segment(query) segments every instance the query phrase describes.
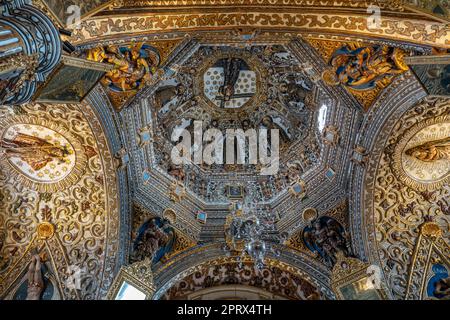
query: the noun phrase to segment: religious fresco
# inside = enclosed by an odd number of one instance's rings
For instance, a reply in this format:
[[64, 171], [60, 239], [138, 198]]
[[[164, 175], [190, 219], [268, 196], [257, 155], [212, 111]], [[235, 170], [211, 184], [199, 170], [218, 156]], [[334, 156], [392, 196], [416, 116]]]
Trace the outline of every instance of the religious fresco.
[[75, 151], [66, 138], [54, 131], [42, 126], [22, 124], [10, 126], [5, 132], [0, 143], [4, 155], [13, 166], [23, 174], [32, 179], [41, 182], [57, 181], [65, 178], [71, 171], [75, 165], [76, 161]]
[[405, 51], [399, 48], [394, 48], [382, 45], [371, 45], [365, 46], [361, 44], [353, 43], [347, 43], [333, 52], [330, 57], [328, 62], [330, 69], [325, 71], [322, 76], [323, 80], [330, 85], [336, 85], [340, 84], [347, 88], [358, 100], [363, 106], [367, 110], [376, 98], [381, 90], [391, 83], [394, 77], [409, 70], [408, 66], [404, 63], [403, 59], [405, 55]]
[[430, 95], [437, 96], [450, 96], [450, 65], [438, 64], [431, 64], [429, 65], [412, 65], [411, 68], [417, 76]]
[[156, 48], [146, 43], [134, 43], [127, 46], [110, 46], [93, 48], [87, 52], [87, 58], [88, 60], [111, 64], [114, 68], [107, 72], [101, 81], [102, 84], [110, 95], [112, 101], [116, 108], [120, 108], [123, 104], [137, 93], [140, 89], [153, 82], [161, 62], [161, 56]]
[[64, 127], [54, 122], [50, 122], [25, 115], [0, 120], [3, 128], [0, 132], [0, 162], [3, 166], [8, 165], [13, 169], [10, 173], [19, 181], [30, 188], [41, 191], [53, 191], [70, 186], [78, 181], [84, 170], [88, 155], [86, 149], [78, 139]]
[[[113, 159], [109, 152], [104, 134], [89, 105], [54, 105], [28, 104], [21, 107], [22, 115], [3, 113], [1, 120], [1, 152], [6, 152], [0, 163], [0, 297], [20, 300], [33, 293], [41, 299], [94, 299], [105, 295], [102, 279], [112, 280], [113, 274], [103, 269], [113, 267], [118, 245], [118, 205], [116, 179]], [[70, 289], [70, 281], [66, 281], [77, 268], [84, 270], [80, 290], [76, 291]], [[28, 273], [32, 276], [30, 282], [38, 285], [28, 287]], [[108, 263], [106, 255], [114, 261]], [[38, 264], [36, 254], [41, 258]]]

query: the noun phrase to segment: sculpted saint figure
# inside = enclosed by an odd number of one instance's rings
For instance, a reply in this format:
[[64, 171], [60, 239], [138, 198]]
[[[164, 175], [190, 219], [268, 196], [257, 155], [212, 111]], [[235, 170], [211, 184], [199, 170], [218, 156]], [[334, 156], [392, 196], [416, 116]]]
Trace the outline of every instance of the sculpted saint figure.
[[312, 245], [313, 249], [322, 251], [322, 256], [326, 264], [331, 267], [336, 263], [336, 257], [338, 252], [343, 252], [345, 256], [350, 255], [347, 245], [346, 239], [341, 233], [339, 224], [333, 220], [323, 221], [319, 219], [313, 222], [311, 230], [305, 231], [304, 238], [308, 245]]
[[169, 241], [169, 235], [164, 232], [163, 228], [159, 226], [151, 219], [149, 222], [149, 227], [145, 231], [142, 237], [136, 245], [135, 250], [133, 254], [133, 260], [137, 261], [141, 261], [149, 256], [152, 261], [157, 251]]
[[26, 300], [40, 300], [42, 293], [44, 289], [44, 283], [42, 275], [41, 265], [41, 261], [38, 253], [34, 254], [30, 265], [28, 271], [27, 275], [28, 283], [27, 295]]
[[66, 157], [73, 152], [66, 147], [68, 146], [57, 146], [43, 139], [23, 133], [19, 133], [12, 139], [3, 138], [0, 143], [0, 147], [4, 150], [6, 157], [17, 157], [31, 166], [36, 171], [41, 169], [53, 160], [57, 160], [61, 163], [66, 162]]
[[159, 64], [160, 57], [156, 50], [152, 47], [143, 43], [139, 43], [128, 47], [117, 47], [111, 46], [106, 48], [102, 47], [94, 48], [88, 52], [87, 59], [93, 61], [106, 62], [114, 65], [114, 69], [106, 73], [102, 82], [114, 91], [127, 91], [139, 89], [148, 82], [156, 71], [156, 68]]
[[405, 151], [406, 154], [424, 162], [432, 162], [444, 159], [450, 160], [450, 137], [449, 137], [438, 140], [430, 141], [418, 146], [409, 149]]
[[405, 72], [408, 68], [403, 62], [404, 52], [397, 48], [392, 48], [385, 46], [380, 46], [353, 48], [349, 46], [344, 46], [335, 52], [332, 57], [330, 64], [334, 67], [339, 82], [357, 90], [363, 90], [375, 88], [377, 82], [387, 77]]
[[229, 58], [224, 60], [224, 67], [223, 65], [224, 73], [224, 83], [221, 89], [221, 93], [223, 94], [224, 100], [225, 102], [230, 100], [234, 94], [234, 88], [239, 78], [239, 75], [242, 68], [242, 63], [240, 59], [234, 58]]

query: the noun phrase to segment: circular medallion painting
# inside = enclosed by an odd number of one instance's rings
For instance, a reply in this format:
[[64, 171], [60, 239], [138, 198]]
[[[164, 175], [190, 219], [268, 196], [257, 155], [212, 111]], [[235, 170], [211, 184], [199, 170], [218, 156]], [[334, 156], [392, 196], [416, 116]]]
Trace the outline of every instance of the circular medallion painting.
[[397, 145], [394, 155], [394, 170], [401, 180], [414, 189], [421, 191], [431, 191], [439, 188], [450, 179], [450, 117], [445, 116], [427, 120], [416, 125], [406, 132]]
[[243, 107], [256, 93], [257, 87], [257, 75], [243, 59], [232, 57], [226, 57], [220, 59], [204, 72], [203, 77], [203, 89], [205, 97], [217, 107], [224, 109], [235, 109]]
[[55, 124], [34, 119], [30, 121], [22, 121], [26, 119], [13, 119], [3, 127], [4, 129], [0, 135], [0, 159], [7, 162], [13, 169], [10, 173], [17, 178], [18, 182], [23, 184], [28, 187], [43, 192], [53, 192], [57, 190], [61, 190], [76, 182], [82, 174], [83, 169], [86, 159], [83, 148], [76, 138], [66, 129]]

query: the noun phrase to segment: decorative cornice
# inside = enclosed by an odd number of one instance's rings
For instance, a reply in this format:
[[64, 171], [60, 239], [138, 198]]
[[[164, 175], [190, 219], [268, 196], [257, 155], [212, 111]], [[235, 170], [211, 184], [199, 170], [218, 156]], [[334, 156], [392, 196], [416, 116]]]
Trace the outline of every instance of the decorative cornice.
[[80, 29], [75, 31], [71, 39], [73, 44], [81, 44], [108, 39], [112, 40], [120, 37], [148, 35], [166, 33], [191, 31], [232, 30], [238, 28], [259, 28], [263, 30], [282, 30], [305, 34], [310, 33], [344, 35], [370, 39], [388, 39], [431, 46], [450, 48], [449, 28], [438, 22], [419, 20], [409, 17], [382, 16], [380, 29], [371, 29], [367, 21], [369, 16], [366, 12], [358, 14], [348, 12], [344, 13], [332, 13], [297, 7], [288, 10], [283, 8], [269, 8], [253, 10], [237, 7], [230, 7], [225, 10], [220, 6], [215, 6], [207, 10], [200, 8], [194, 13], [191, 8], [176, 13], [159, 11], [150, 13], [118, 13], [112, 16], [96, 16], [88, 19], [83, 22]]

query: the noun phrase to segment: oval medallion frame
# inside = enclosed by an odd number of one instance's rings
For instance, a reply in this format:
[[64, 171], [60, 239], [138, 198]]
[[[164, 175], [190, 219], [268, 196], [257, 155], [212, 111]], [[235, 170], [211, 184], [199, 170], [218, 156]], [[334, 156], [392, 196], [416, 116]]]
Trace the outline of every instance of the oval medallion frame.
[[450, 127], [450, 115], [444, 115], [422, 121], [416, 124], [406, 131], [399, 139], [395, 146], [392, 158], [392, 169], [396, 177], [403, 183], [414, 190], [421, 192], [426, 191], [433, 191], [441, 188], [444, 184], [448, 184], [450, 181], [450, 170], [440, 178], [427, 182], [421, 181], [416, 179], [406, 172], [403, 163], [404, 152], [408, 145], [409, 141], [415, 137], [419, 133], [426, 128], [435, 125], [447, 123]]
[[26, 187], [39, 192], [45, 192], [50, 193], [63, 190], [77, 183], [84, 174], [87, 162], [87, 157], [83, 146], [79, 139], [65, 127], [51, 120], [45, 119], [32, 115], [19, 115], [0, 120], [0, 139], [2, 139], [10, 128], [21, 124], [25, 125], [42, 126], [62, 136], [71, 146], [75, 154], [75, 163], [68, 174], [63, 179], [52, 182], [40, 182], [28, 177], [12, 163], [4, 155], [0, 157], [0, 161], [8, 164], [11, 169], [10, 174], [18, 183]]

